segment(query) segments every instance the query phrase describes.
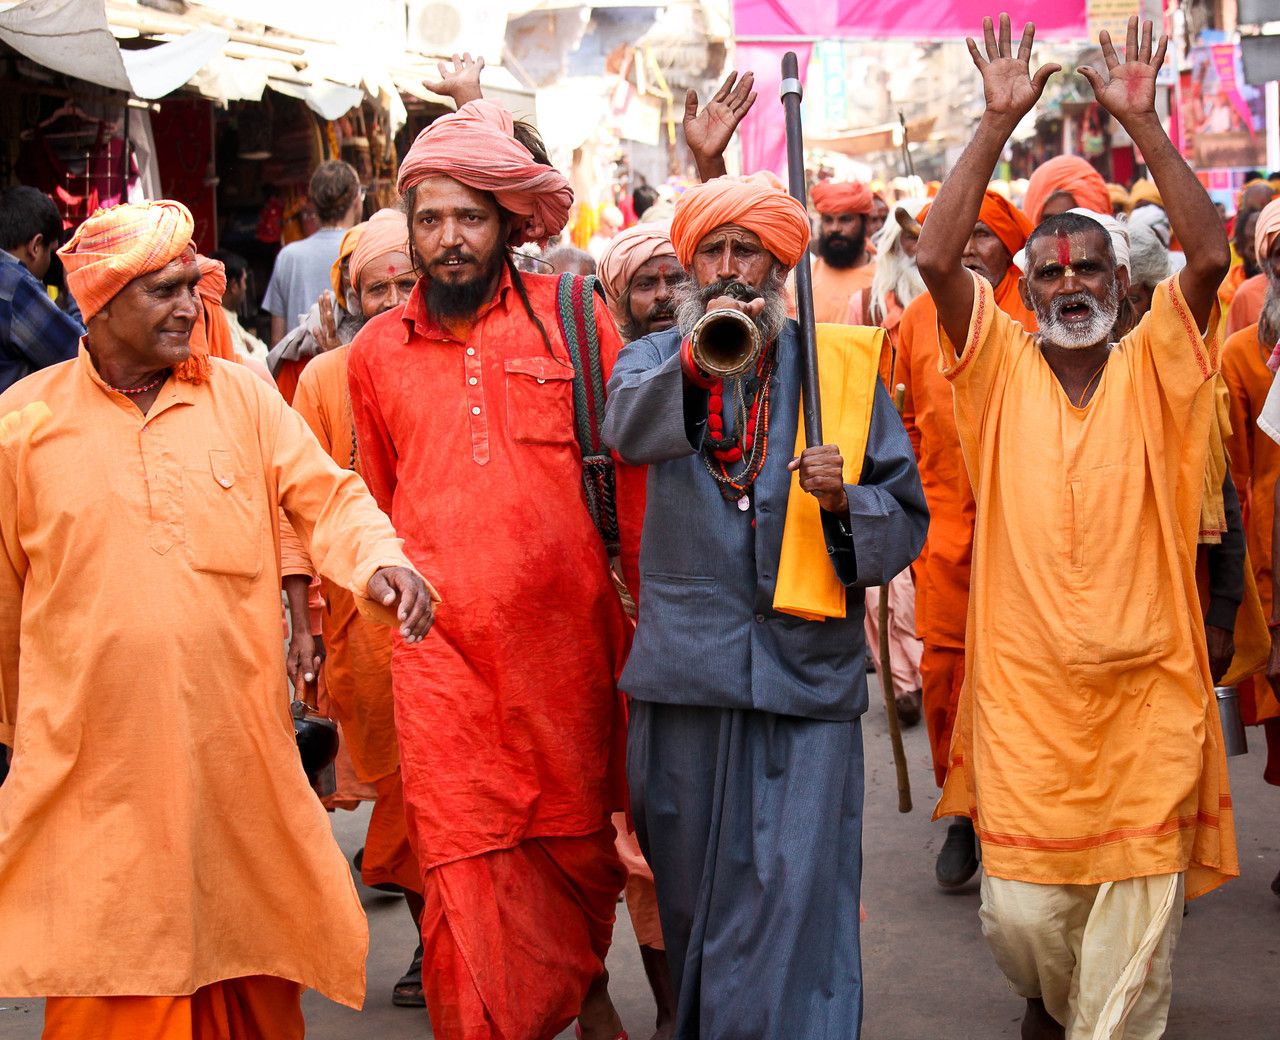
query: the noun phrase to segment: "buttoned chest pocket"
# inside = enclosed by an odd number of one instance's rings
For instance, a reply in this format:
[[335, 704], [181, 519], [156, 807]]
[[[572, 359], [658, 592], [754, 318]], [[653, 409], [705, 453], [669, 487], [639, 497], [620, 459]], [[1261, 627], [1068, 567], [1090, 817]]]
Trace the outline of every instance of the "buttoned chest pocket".
[[254, 579], [261, 572], [266, 511], [260, 479], [236, 465], [235, 458], [229, 450], [209, 450], [207, 466], [186, 468], [183, 473], [184, 519], [187, 551], [192, 567], [198, 571]]
[[565, 444], [574, 440], [573, 368], [552, 358], [540, 357], [507, 359], [504, 363], [506, 388], [506, 419], [508, 432], [516, 442], [535, 444]]

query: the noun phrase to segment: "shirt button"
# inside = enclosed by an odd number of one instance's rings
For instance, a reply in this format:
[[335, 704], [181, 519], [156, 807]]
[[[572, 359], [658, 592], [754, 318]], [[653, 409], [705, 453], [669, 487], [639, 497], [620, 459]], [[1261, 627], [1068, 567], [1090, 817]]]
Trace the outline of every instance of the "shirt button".
[[470, 377], [468, 380], [469, 385], [474, 386], [478, 384], [478, 378], [474, 377]]
[[469, 347], [465, 350], [468, 356], [474, 356], [476, 352], [474, 348]]
[[754, 620], [758, 623], [763, 623], [765, 620], [765, 616], [760, 613], [756, 613]]
[[473, 406], [471, 410], [473, 415], [479, 415], [481, 412], [481, 408], [478, 406]]
[[538, 384], [545, 384], [546, 381], [545, 378], [537, 378], [537, 380], [536, 380]]

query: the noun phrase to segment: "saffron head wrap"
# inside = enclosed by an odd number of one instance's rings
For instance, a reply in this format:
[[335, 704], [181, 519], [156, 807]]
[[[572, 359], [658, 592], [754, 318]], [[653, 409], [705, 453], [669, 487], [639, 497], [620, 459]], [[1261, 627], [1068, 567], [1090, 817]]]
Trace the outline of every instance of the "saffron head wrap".
[[341, 240], [338, 256], [331, 267], [330, 280], [335, 299], [339, 304], [345, 307], [344, 295], [342, 283], [342, 264], [349, 259], [354, 250], [365, 227], [367, 222], [361, 222], [348, 229]]
[[1259, 212], [1255, 229], [1255, 251], [1258, 263], [1262, 263], [1269, 255], [1273, 245], [1280, 232], [1280, 199], [1275, 199]]
[[651, 259], [667, 256], [676, 259], [676, 252], [671, 240], [671, 222], [638, 223], [618, 233], [610, 242], [599, 262], [598, 272], [610, 305], [616, 305], [638, 270]]
[[1100, 213], [1111, 212], [1111, 197], [1105, 181], [1089, 162], [1079, 156], [1058, 156], [1040, 166], [1030, 178], [1022, 209], [1034, 226], [1040, 222], [1046, 202], [1057, 192], [1067, 192], [1074, 201], [1074, 205]]
[[787, 268], [793, 267], [803, 256], [810, 240], [810, 222], [804, 207], [780, 186], [775, 178], [757, 174], [746, 178], [718, 177], [688, 190], [679, 198], [671, 228], [671, 237], [677, 258], [686, 269], [690, 268], [697, 246], [707, 234], [724, 225], [732, 224], [748, 229], [757, 235], [766, 249]]
[[873, 194], [868, 186], [859, 182], [836, 182], [829, 180], [821, 180], [814, 185], [811, 195], [813, 204], [818, 213], [832, 216], [850, 213], [871, 214], [873, 206]]
[[543, 242], [565, 228], [574, 196], [568, 181], [559, 171], [536, 162], [527, 148], [515, 139], [512, 115], [498, 103], [483, 99], [466, 103], [457, 111], [440, 117], [419, 134], [401, 164], [397, 187], [402, 195], [431, 176], [447, 176], [476, 190], [492, 192], [500, 208], [518, 217], [510, 243]]
[[349, 269], [350, 285], [358, 291], [363, 270], [372, 261], [388, 254], [401, 253], [410, 257], [410, 248], [406, 215], [402, 211], [388, 208], [377, 211], [366, 223], [350, 256]]

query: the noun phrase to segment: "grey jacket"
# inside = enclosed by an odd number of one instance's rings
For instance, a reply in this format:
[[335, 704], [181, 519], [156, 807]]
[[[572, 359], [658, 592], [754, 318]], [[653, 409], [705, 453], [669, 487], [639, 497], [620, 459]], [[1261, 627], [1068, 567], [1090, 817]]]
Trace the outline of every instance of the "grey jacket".
[[[679, 361], [680, 332], [673, 330], [631, 343], [622, 350], [609, 381], [603, 438], [627, 463], [650, 465], [640, 559], [640, 611], [635, 641], [619, 685], [634, 698], [653, 702], [755, 710], [832, 721], [849, 721], [867, 709], [862, 595], [852, 593], [844, 620], [806, 621], [772, 609], [791, 476], [787, 469], [795, 445], [799, 408], [800, 363], [797, 326], [789, 320], [777, 344], [767, 462], [753, 489], [750, 511], [725, 501], [698, 453], [707, 418], [707, 392], [685, 384]], [[921, 550], [928, 526], [928, 513], [909, 439], [885, 389], [877, 385], [861, 483], [848, 486], [849, 518], [823, 514], [831, 563], [842, 583], [851, 588], [881, 585], [908, 566]]]

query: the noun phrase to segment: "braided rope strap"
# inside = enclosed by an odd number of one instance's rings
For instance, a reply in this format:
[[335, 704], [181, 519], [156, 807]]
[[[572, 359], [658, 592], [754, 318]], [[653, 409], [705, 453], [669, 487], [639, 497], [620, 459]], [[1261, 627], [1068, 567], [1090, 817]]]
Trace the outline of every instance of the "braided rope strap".
[[576, 435], [581, 451], [583, 466], [583, 483], [589, 513], [605, 544], [607, 554], [611, 557], [619, 552], [619, 535], [616, 500], [616, 476], [613, 457], [603, 442], [601, 434], [605, 401], [605, 382], [593, 301], [598, 282], [595, 277], [564, 274], [559, 279], [557, 293], [559, 326], [574, 368], [573, 391]]

